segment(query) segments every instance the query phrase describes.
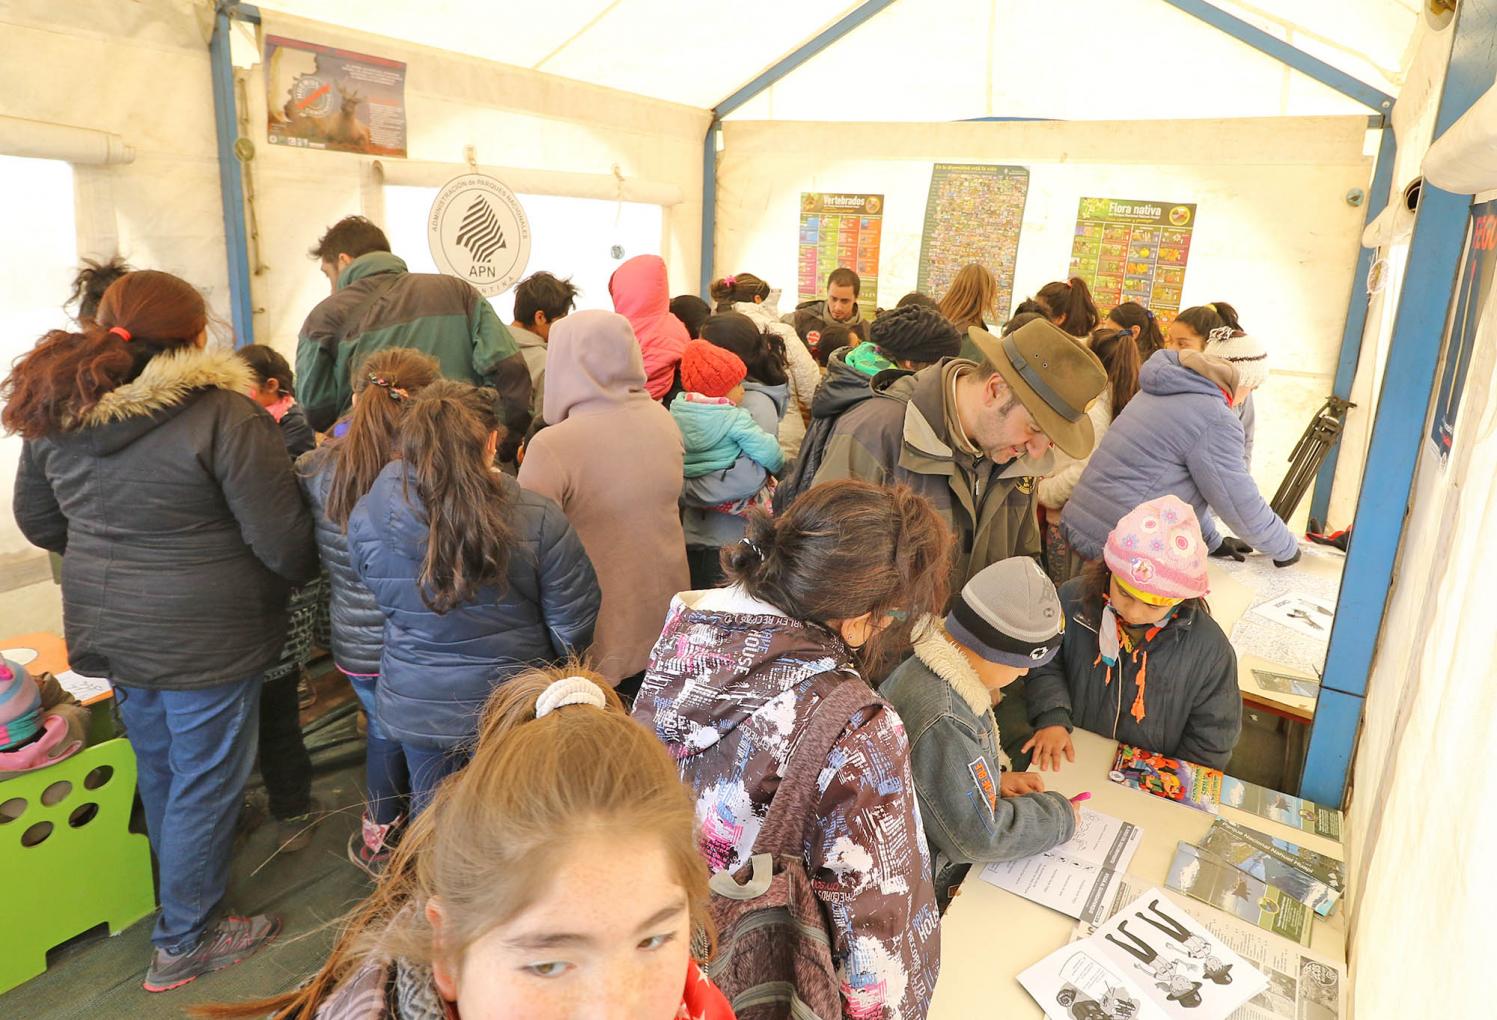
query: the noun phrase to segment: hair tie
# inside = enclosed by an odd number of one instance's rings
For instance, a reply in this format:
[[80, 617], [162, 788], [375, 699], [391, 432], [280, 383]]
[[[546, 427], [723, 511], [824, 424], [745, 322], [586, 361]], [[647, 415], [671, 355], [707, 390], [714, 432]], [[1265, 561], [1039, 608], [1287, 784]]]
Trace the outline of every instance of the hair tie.
[[386, 379], [373, 373], [367, 375], [368, 382], [385, 390], [392, 400], [398, 403], [410, 397], [407, 389], [394, 386]]
[[736, 288], [737, 284], [736, 276], [731, 275], [725, 277], [723, 281], [726, 286], [730, 288]]
[[1219, 314], [1217, 307], [1214, 303], [1209, 303], [1204, 306], [1207, 308], [1214, 314]]
[[1145, 312], [1148, 319], [1151, 322], [1155, 320], [1155, 315], [1151, 309], [1145, 308]]
[[603, 710], [607, 704], [605, 695], [595, 682], [583, 677], [574, 675], [554, 681], [537, 697], [535, 711], [536, 719], [543, 718], [558, 708], [569, 705], [587, 704]]
[[739, 543], [747, 546], [758, 558], [761, 562], [765, 560], [765, 554], [758, 544], [752, 540], [747, 538], [742, 538]]
[[123, 341], [128, 342], [132, 340], [132, 333], [127, 329], [120, 326], [116, 326], [109, 329], [107, 333], [118, 335]]

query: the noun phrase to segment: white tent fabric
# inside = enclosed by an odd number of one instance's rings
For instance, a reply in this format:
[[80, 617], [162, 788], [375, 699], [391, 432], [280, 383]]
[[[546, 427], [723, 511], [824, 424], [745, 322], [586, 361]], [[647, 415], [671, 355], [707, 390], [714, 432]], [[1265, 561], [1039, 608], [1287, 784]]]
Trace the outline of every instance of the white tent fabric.
[[[1356, 104], [1160, 0], [898, 0], [737, 113], [739, 119], [926, 121], [1002, 116], [1105, 120], [1208, 116], [1318, 115], [1359, 112]], [[461, 0], [432, 0], [415, 7], [400, 0], [267, 0], [262, 7], [691, 106], [710, 108], [859, 5], [841, 0], [765, 0], [750, 6], [679, 0], [520, 0], [487, 10]], [[1418, 0], [1257, 0], [1251, 3], [1222, 1], [1216, 6], [1385, 92], [1396, 94], [1407, 66], [1409, 42], [1421, 5]], [[1183, 87], [1205, 75], [1223, 84], [1215, 89]]]

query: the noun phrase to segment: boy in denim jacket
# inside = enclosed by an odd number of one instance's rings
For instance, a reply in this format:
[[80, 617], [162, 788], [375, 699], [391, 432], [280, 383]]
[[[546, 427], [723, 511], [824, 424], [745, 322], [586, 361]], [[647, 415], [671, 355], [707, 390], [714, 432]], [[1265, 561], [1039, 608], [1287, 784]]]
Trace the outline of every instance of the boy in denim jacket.
[[1045, 851], [1072, 838], [1078, 811], [1063, 794], [1046, 790], [1039, 774], [1009, 772], [993, 711], [1004, 687], [1057, 655], [1065, 622], [1054, 585], [1029, 557], [1014, 557], [991, 565], [972, 577], [944, 621], [929, 618], [917, 632], [913, 653], [884, 683], [879, 692], [897, 709], [908, 734], [916, 794], [932, 856], [937, 899], [943, 911], [971, 866], [1021, 858]]

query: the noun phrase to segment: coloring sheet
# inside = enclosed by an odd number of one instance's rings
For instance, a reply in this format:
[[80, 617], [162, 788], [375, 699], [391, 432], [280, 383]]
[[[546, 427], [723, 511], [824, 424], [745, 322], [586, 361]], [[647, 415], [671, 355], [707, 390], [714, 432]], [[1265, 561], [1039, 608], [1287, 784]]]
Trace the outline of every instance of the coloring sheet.
[[0, 650], [0, 655], [14, 665], [24, 666], [28, 665], [38, 657], [38, 650], [27, 647], [16, 647]]
[[1261, 928], [1303, 944], [1308, 944], [1311, 933], [1311, 910], [1305, 903], [1237, 868], [1227, 861], [1188, 843], [1180, 842], [1165, 883], [1168, 888], [1232, 914]]
[[1142, 838], [1142, 831], [1134, 824], [1082, 807], [1080, 822], [1071, 840], [1048, 851], [1019, 860], [989, 864], [981, 872], [982, 880], [1077, 919], [1100, 919], [1122, 872], [1126, 871]]
[[1287, 627], [1305, 636], [1321, 642], [1328, 641], [1335, 614], [1335, 602], [1311, 595], [1291, 593], [1273, 598], [1253, 608], [1252, 612], [1269, 620]]
[[112, 695], [112, 686], [107, 679], [82, 675], [71, 670], [67, 670], [55, 675], [59, 685], [84, 705], [90, 705]]
[[[1231, 1015], [1230, 1020], [1340, 1020], [1347, 1013], [1345, 1001], [1347, 985], [1345, 965], [1282, 938], [1269, 934], [1228, 914], [1171, 896], [1170, 901], [1209, 930], [1218, 939], [1256, 967], [1268, 979], [1268, 987]], [[1147, 890], [1146, 880], [1127, 874], [1119, 885], [1111, 914], [1116, 913]], [[1074, 941], [1089, 938], [1096, 932], [1096, 925], [1080, 922], [1073, 935]]]
[[[1018, 976], [1021, 983], [1053, 1020], [1073, 1020], [1078, 1017], [1195, 1018], [1199, 1020], [1223, 1020], [1269, 986], [1268, 979], [1161, 891], [1151, 888], [1121, 909], [1084, 939], [1064, 946]], [[1078, 1011], [1064, 1001], [1084, 994], [1096, 1000], [1099, 1006]], [[1130, 1013], [1120, 1000], [1137, 996], [1141, 1000]], [[1111, 1013], [1101, 998], [1111, 992]]]

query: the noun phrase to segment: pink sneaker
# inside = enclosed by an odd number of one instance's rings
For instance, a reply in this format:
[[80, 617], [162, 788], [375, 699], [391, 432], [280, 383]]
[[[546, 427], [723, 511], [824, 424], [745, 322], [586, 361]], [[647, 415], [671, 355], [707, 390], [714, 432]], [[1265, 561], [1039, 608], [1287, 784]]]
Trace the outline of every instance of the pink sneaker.
[[368, 814], [364, 813], [361, 819], [361, 830], [351, 836], [348, 847], [348, 856], [351, 862], [376, 879], [381, 875], [389, 861], [399, 829], [405, 819], [402, 815], [392, 822], [383, 825], [375, 823]]

